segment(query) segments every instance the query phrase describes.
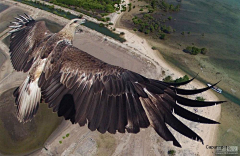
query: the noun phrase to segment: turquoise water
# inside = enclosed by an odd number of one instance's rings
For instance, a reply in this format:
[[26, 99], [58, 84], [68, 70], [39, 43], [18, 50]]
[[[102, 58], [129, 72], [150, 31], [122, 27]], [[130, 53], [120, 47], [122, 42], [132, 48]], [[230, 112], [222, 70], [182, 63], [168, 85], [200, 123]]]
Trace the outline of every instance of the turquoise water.
[[89, 28], [97, 31], [105, 35], [113, 38], [121, 42], [125, 42], [126, 40], [123, 38], [119, 36], [121, 35], [112, 32], [112, 31], [105, 27], [103, 27], [99, 26], [99, 24], [89, 21], [87, 21], [87, 22], [83, 24], [85, 26]]
[[[193, 44], [198, 47], [206, 47], [209, 51], [207, 57], [203, 57], [207, 62], [213, 65], [213, 67], [207, 65], [206, 68], [214, 68], [214, 73], [209, 73], [209, 77], [214, 77], [216, 72], [225, 73], [219, 85], [226, 83], [227, 85], [227, 89], [234, 88], [240, 89], [240, 85], [230, 86], [231, 82], [235, 84], [240, 84], [240, 0], [183, 0], [181, 3], [181, 10], [176, 13], [170, 13], [166, 16], [172, 16], [174, 20], [167, 22], [167, 24], [172, 26], [177, 31], [172, 34], [167, 42], [187, 46]], [[240, 123], [239, 125], [240, 117], [240, 97], [236, 96], [239, 92], [235, 95], [223, 89], [223, 95], [228, 102], [222, 104], [220, 122], [218, 133], [218, 138], [217, 145], [231, 145], [240, 147]], [[179, 61], [177, 57], [173, 57], [169, 56], [164, 56], [168, 61], [174, 64], [190, 75], [195, 76], [194, 71], [190, 71], [186, 65]], [[203, 78], [199, 77], [198, 78], [202, 83], [208, 83]], [[168, 0], [172, 3], [178, 3], [174, 0]], [[216, 82], [222, 78], [216, 79], [212, 81]], [[186, 35], [180, 35], [184, 31]], [[190, 35], [186, 34], [191, 31]], [[180, 49], [185, 47], [181, 46]], [[195, 72], [201, 72], [200, 70]], [[219, 96], [221, 100], [223, 98]], [[195, 58], [194, 56], [190, 58]]]
[[[239, 45], [240, 37], [240, 1], [236, 0], [216, 0], [212, 1], [208, 0], [200, 0], [196, 1], [190, 0], [185, 0], [181, 2], [181, 11], [172, 15], [177, 21], [169, 23], [179, 32], [191, 32], [192, 35], [181, 37], [175, 37], [180, 34], [175, 33], [171, 39], [179, 42], [183, 41], [188, 41], [197, 45], [201, 47], [208, 47], [209, 51], [208, 55], [210, 58], [211, 63], [226, 71], [230, 74], [235, 74], [232, 78], [236, 78], [240, 77], [240, 72], [236, 73], [236, 71], [240, 69], [240, 43]], [[204, 32], [204, 38], [202, 35]]]
[[[172, 26], [177, 31], [170, 35], [170, 42], [177, 43], [183, 45], [187, 45], [185, 44], [191, 45], [192, 43], [198, 47], [206, 47], [209, 51], [207, 54], [208, 58], [208, 62], [214, 66], [216, 72], [225, 73], [225, 76], [232, 81], [240, 82], [240, 50], [239, 52], [240, 46], [239, 42], [240, 40], [240, 0], [197, 0], [199, 1], [191, 0], [185, 0], [180, 3], [181, 7], [180, 11], [175, 13], [170, 13], [166, 16], [172, 16], [174, 20], [167, 22], [167, 24]], [[224, 94], [229, 98], [236, 103], [240, 104], [240, 99], [229, 94]], [[174, 0], [168, 0], [172, 3], [178, 3]], [[184, 36], [179, 33], [185, 32]], [[190, 31], [190, 35], [186, 34]]]

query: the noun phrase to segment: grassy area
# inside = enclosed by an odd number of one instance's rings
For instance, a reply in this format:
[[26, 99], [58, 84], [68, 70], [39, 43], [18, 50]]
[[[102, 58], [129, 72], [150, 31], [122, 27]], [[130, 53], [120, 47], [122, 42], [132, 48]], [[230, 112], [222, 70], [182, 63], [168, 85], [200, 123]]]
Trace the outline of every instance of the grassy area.
[[49, 12], [65, 18], [70, 19], [78, 18], [78, 16], [74, 15], [69, 12], [65, 12], [64, 10], [60, 9], [55, 9], [53, 5], [47, 5], [44, 3], [38, 2], [40, 1], [19, 0], [14, 0], [31, 6], [38, 8]]
[[94, 15], [99, 15], [103, 16], [116, 11], [117, 10], [119, 10], [119, 5], [120, 7], [121, 0], [84, 0], [49, 0], [51, 1], [47, 0], [45, 1], [49, 1], [51, 3], [61, 6], [73, 9], [81, 12], [82, 9], [88, 12], [89, 14]]
[[[39, 2], [40, 1], [34, 1], [36, 2], [25, 0], [14, 0], [16, 1], [41, 9], [57, 15], [65, 18], [70, 19], [79, 18], [80, 16], [80, 15], [78, 16], [74, 15], [69, 12], [65, 12], [64, 10], [60, 9], [55, 9], [54, 6], [47, 5]], [[120, 35], [113, 32], [107, 28], [105, 27], [99, 27], [99, 25], [93, 22], [89, 21], [82, 25], [85, 25], [87, 27], [97, 31], [105, 35], [113, 38], [121, 42], [125, 42], [126, 40], [122, 37], [120, 37]]]

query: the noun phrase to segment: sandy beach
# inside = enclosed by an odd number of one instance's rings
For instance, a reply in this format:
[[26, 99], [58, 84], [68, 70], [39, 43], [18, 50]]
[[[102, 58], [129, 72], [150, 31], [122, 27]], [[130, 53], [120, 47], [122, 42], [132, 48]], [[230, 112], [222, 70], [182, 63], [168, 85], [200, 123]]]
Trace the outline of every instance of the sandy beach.
[[[216, 137], [218, 125], [213, 125], [194, 123], [181, 118], [180, 120], [202, 137], [204, 141], [204, 146], [200, 143], [189, 139], [171, 129], [172, 133], [181, 144], [182, 148], [173, 147], [171, 142], [166, 142], [161, 139], [152, 128], [148, 128], [137, 134], [119, 134], [113, 135], [107, 134], [101, 135], [97, 132], [90, 132], [86, 126], [80, 128], [79, 125], [71, 125], [69, 121], [64, 121], [54, 132], [49, 138], [42, 149], [32, 155], [79, 155], [88, 152], [93, 155], [97, 154], [101, 151], [109, 155], [149, 155], [167, 155], [168, 150], [173, 149], [175, 150], [177, 155], [197, 155], [204, 156], [209, 155], [214, 155], [214, 150], [206, 149], [206, 145], [216, 146]], [[170, 74], [173, 78], [183, 77], [185, 73], [176, 69], [176, 67], [170, 66], [163, 58], [158, 51], [152, 49], [146, 40], [127, 30], [118, 28], [115, 30], [118, 32], [125, 32], [124, 36], [127, 41], [123, 43], [123, 44], [86, 27], [82, 27], [83, 32], [75, 35], [74, 46], [75, 46], [108, 63], [120, 66], [141, 74], [147, 77], [161, 80]], [[23, 79], [24, 75], [14, 72], [10, 65], [10, 61], [9, 59], [1, 66], [0, 81], [0, 94], [6, 90], [17, 86]], [[23, 4], [17, 3], [16, 7], [29, 10], [34, 18], [38, 18], [43, 17], [58, 22], [63, 25], [68, 22], [68, 20], [49, 13]], [[221, 110], [221, 105], [204, 108], [198, 108], [198, 114], [214, 120], [219, 121]], [[218, 100], [213, 91], [210, 90], [199, 95], [188, 97], [195, 99], [196, 96], [201, 96], [210, 101], [216, 101]], [[205, 85], [195, 80], [188, 85], [183, 87], [190, 89], [206, 87]], [[114, 25], [122, 14], [114, 14]], [[105, 145], [109, 144], [110, 141], [113, 145], [111, 149], [107, 149]], [[13, 1], [2, 1], [13, 6]], [[6, 47], [2, 50], [5, 52], [9, 50]], [[186, 108], [191, 111], [194, 112], [193, 108]], [[13, 78], [18, 77], [18, 81]], [[69, 133], [69, 137], [64, 137]], [[102, 142], [101, 146], [98, 142]], [[1, 46], [4, 44], [0, 42]], [[59, 141], [62, 141], [61, 145]], [[163, 75], [163, 70], [165, 74]]]

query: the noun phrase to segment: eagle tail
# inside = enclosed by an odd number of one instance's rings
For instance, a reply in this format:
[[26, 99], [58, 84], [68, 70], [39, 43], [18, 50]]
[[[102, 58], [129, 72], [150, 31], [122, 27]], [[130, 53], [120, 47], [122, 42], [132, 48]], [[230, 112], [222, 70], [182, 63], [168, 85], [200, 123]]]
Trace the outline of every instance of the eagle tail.
[[15, 98], [15, 102], [17, 106], [17, 117], [20, 122], [27, 122], [31, 120], [33, 118], [37, 111], [39, 106], [39, 104], [41, 97], [41, 90], [38, 86], [38, 79], [32, 81], [29, 76], [28, 76], [22, 84], [15, 90], [13, 94]]

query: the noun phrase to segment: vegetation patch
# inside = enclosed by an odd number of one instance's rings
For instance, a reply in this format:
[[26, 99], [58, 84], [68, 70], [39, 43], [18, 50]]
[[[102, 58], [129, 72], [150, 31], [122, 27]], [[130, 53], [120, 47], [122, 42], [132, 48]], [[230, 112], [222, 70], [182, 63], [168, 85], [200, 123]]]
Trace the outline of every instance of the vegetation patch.
[[169, 34], [173, 33], [174, 30], [173, 29], [171, 26], [167, 26], [165, 25], [163, 20], [158, 20], [151, 15], [152, 14], [146, 13], [140, 17], [134, 16], [136, 17], [132, 18], [132, 21], [135, 26], [135, 30], [136, 29], [140, 32], [142, 32], [146, 34], [151, 34], [151, 36], [154, 36], [160, 39], [165, 39], [165, 34]]
[[179, 5], [174, 5], [169, 3], [164, 0], [143, 0], [149, 4], [148, 6], [147, 4], [147, 8], [153, 12], [157, 10], [161, 10], [167, 12], [172, 12], [179, 11], [180, 9], [180, 5], [178, 4]]
[[189, 80], [189, 78], [186, 74], [185, 76], [178, 78], [174, 80], [173, 80], [171, 76], [168, 76], [163, 79], [164, 82], [176, 83], [180, 83], [185, 82]]
[[[99, 19], [97, 20], [102, 20], [101, 16], [105, 16], [116, 11], [120, 9], [120, 6], [121, 0], [49, 0], [44, 0], [51, 3], [64, 7], [80, 12], [81, 12], [90, 16]], [[123, 6], [122, 8], [124, 8]]]
[[168, 153], [169, 156], [175, 156], [176, 152], [175, 150], [169, 150]]
[[[156, 38], [164, 40], [166, 39], [166, 34], [170, 34], [176, 31], [175, 29], [174, 29], [170, 26], [166, 24], [166, 20], [170, 22], [172, 20], [172, 16], [165, 16], [166, 12], [175, 12], [180, 10], [180, 5], [176, 5], [170, 4], [164, 1], [165, 0], [158, 1], [160, 0], [143, 0], [148, 4], [141, 7], [139, 11], [140, 14], [134, 16], [136, 17], [132, 18], [132, 22], [134, 25], [134, 31], [138, 30], [140, 32], [151, 35], [154, 38]], [[155, 14], [157, 13], [161, 13], [161, 16]]]
[[204, 55], [209, 51], [205, 48], [198, 48], [194, 46], [189, 46], [187, 47], [183, 50], [183, 51], [192, 55], [196, 55], [200, 53]]
[[202, 97], [199, 96], [195, 98], [197, 99], [195, 100], [200, 101], [204, 101], [206, 100]]

